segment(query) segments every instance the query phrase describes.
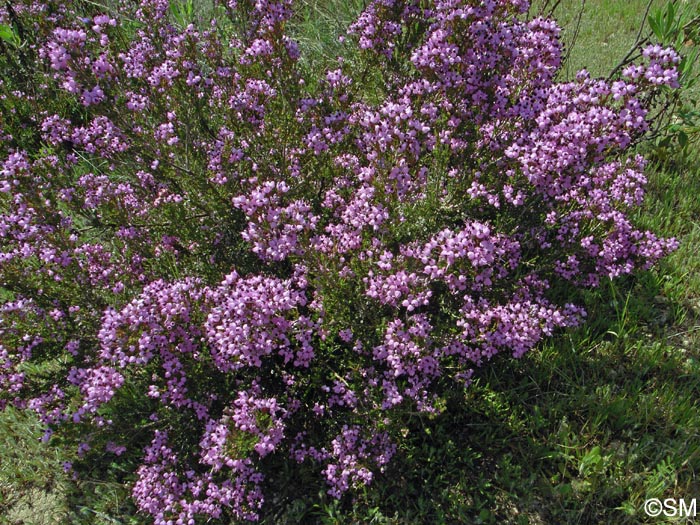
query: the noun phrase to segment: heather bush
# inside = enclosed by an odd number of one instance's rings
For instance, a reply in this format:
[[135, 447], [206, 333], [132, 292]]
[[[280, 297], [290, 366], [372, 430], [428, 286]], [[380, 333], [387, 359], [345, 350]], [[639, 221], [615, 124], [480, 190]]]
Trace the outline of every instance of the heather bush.
[[34, 410], [46, 426], [46, 439], [75, 446], [76, 461], [65, 466], [79, 479], [100, 456], [120, 466], [138, 509], [160, 524], [212, 519], [256, 520], [265, 499], [264, 484], [289, 462], [317, 473], [333, 498], [369, 483], [391, 463], [406, 414], [443, 410], [442, 394], [469, 384], [473, 370], [502, 352], [519, 358], [544, 338], [583, 321], [586, 312], [576, 303], [577, 292], [652, 264], [677, 244], [636, 227], [630, 218], [644, 198], [644, 158], [629, 152], [648, 129], [647, 112], [658, 96], [678, 85], [677, 52], [652, 44], [614, 80], [593, 79], [583, 70], [572, 83], [555, 81], [562, 60], [557, 24], [544, 18], [526, 20], [527, 2], [515, 0], [372, 1], [340, 39], [348, 55], [321, 72], [310, 66], [287, 30], [296, 15], [292, 1], [216, 1], [210, 8], [211, 22], [196, 18], [191, 3], [145, 0], [100, 6], [90, 1], [22, 1], [1, 7], [0, 282], [0, 404]]

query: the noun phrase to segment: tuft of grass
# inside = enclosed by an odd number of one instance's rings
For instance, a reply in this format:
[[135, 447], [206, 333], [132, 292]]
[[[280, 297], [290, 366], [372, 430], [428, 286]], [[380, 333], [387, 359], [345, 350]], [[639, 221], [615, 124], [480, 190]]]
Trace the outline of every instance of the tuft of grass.
[[62, 470], [62, 455], [59, 448], [42, 443], [43, 430], [39, 421], [30, 413], [8, 408], [0, 412], [0, 501], [0, 522], [15, 525], [48, 525], [61, 523], [67, 511], [65, 500], [67, 479]]
[[302, 54], [302, 58], [313, 71], [321, 71], [324, 66], [328, 66], [335, 62], [336, 57], [346, 55], [346, 46], [339, 40], [339, 36], [345, 35], [347, 29], [361, 11], [365, 2], [361, 0], [301, 0], [298, 4], [297, 13], [291, 22], [291, 34], [299, 44]]

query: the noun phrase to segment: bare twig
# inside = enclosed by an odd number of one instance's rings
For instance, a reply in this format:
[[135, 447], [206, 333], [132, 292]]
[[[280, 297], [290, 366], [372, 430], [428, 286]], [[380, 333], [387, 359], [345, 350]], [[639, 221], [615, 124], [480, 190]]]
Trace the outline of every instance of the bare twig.
[[685, 335], [699, 331], [700, 331], [700, 325], [697, 325], [687, 330], [683, 331], [667, 336], [667, 339], [669, 339], [684, 335]]
[[546, 15], [547, 18], [551, 18], [553, 17], [556, 10], [559, 6], [561, 4], [561, 0], [556, 0], [554, 4]]
[[[177, 221], [170, 221], [147, 223], [135, 223], [127, 224], [126, 226], [137, 228], [145, 228], [168, 227], [177, 224], [182, 224], [183, 220], [186, 222], [198, 218], [210, 217], [210, 213], [202, 213], [186, 217]], [[77, 231], [81, 233], [95, 229], [117, 228], [125, 225], [121, 223], [106, 222], [98, 221], [100, 222], [80, 228], [76, 228]]]
[[618, 71], [631, 62], [634, 58], [635, 53], [638, 53], [641, 46], [649, 41], [649, 37], [642, 38], [642, 34], [647, 21], [650, 10], [654, 0], [649, 0], [646, 7], [642, 20], [633, 45], [625, 56], [611, 71], [606, 80], [609, 81], [616, 75]]
[[575, 24], [573, 36], [570, 42], [565, 55], [563, 59], [563, 63], [568, 63], [571, 52], [574, 47], [579, 34], [581, 25], [582, 19], [586, 4], [586, 0], [581, 0], [581, 6], [577, 16], [576, 24]]

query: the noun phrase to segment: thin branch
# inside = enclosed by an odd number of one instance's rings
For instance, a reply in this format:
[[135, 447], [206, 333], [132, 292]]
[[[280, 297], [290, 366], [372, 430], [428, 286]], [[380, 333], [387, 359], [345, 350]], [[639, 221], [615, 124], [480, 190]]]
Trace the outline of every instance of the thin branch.
[[[118, 227], [127, 226], [135, 228], [145, 228], [166, 227], [175, 225], [176, 221], [171, 221], [148, 223], [142, 223], [128, 224], [108, 222], [101, 222], [100, 220], [99, 224], [94, 224], [80, 228], [76, 228], [76, 231], [82, 233], [90, 230], [97, 229], [117, 228]], [[202, 213], [186, 217], [182, 220], [178, 220], [176, 224], [180, 224], [184, 221], [188, 221], [199, 218], [209, 217], [210, 213]]]
[[642, 20], [633, 45], [625, 56], [612, 70], [606, 80], [610, 81], [617, 73], [620, 69], [631, 62], [635, 53], [639, 51], [640, 47], [645, 43], [649, 42], [649, 37], [642, 39], [641, 36], [646, 25], [648, 17], [653, 1], [654, 0], [649, 0], [646, 7]]
[[546, 16], [547, 18], [551, 18], [553, 17], [556, 10], [559, 6], [561, 4], [561, 0], [556, 0], [556, 1], [549, 11]]
[[700, 325], [697, 325], [687, 330], [683, 331], [667, 336], [667, 339], [669, 339], [684, 335], [685, 335], [699, 331], [700, 331]]
[[581, 23], [586, 4], [586, 0], [581, 0], [581, 7], [578, 13], [577, 19], [575, 27], [573, 36], [562, 62], [564, 63], [568, 63], [571, 52], [574, 47], [580, 31]]

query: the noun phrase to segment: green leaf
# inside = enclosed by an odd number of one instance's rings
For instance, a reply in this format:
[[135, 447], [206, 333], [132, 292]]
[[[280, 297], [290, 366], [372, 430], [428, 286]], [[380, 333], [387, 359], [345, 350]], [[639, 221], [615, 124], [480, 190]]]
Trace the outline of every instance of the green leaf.
[[566, 483], [556, 487], [557, 492], [563, 497], [567, 497], [572, 495], [573, 493], [573, 489], [571, 485], [571, 484]]
[[479, 519], [482, 523], [490, 521], [493, 517], [493, 514], [487, 509], [482, 509], [479, 514]]
[[688, 135], [683, 131], [679, 131], [678, 135], [678, 139], [679, 145], [683, 148], [685, 148], [688, 144]]
[[661, 148], [669, 147], [671, 142], [671, 137], [666, 137], [662, 139], [661, 139], [658, 144], [658, 147], [663, 147]]
[[662, 36], [660, 25], [659, 21], [657, 20], [655, 16], [651, 15], [648, 18], [648, 22], [653, 32], [657, 39], [661, 40]]
[[671, 30], [675, 19], [675, 7], [673, 2], [669, 2], [667, 5], [667, 9], [665, 17], [665, 23], [664, 36], [669, 36]]
[[694, 81], [697, 77], [697, 73], [694, 71], [698, 57], [698, 48], [693, 48], [683, 57], [678, 67], [678, 69], [682, 83], [687, 85], [688, 81]]
[[12, 27], [6, 24], [0, 24], [0, 38], [5, 41], [12, 44], [16, 44], [16, 35], [13, 30]]
[[597, 467], [602, 463], [601, 450], [600, 446], [595, 446], [583, 457], [580, 463], [579, 467], [579, 471], [580, 475], [586, 475], [596, 470]]

